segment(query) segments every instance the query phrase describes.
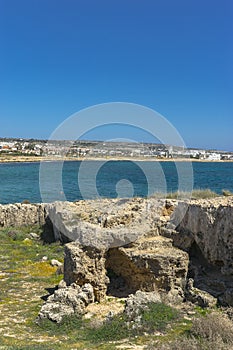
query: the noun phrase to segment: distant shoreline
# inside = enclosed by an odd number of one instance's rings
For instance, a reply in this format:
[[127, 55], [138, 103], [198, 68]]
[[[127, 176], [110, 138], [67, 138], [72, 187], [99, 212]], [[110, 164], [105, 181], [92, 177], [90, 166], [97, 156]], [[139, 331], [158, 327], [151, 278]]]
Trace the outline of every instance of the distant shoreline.
[[225, 162], [229, 163], [233, 162], [233, 160], [211, 160], [206, 159], [184, 158], [164, 158], [142, 157], [98, 157], [94, 158], [90, 157], [74, 157], [58, 158], [54, 157], [49, 158], [45, 157], [24, 156], [0, 157], [0, 164], [7, 163], [34, 163], [43, 162], [76, 161], [131, 161], [144, 161], [167, 162], [192, 162], [225, 163]]

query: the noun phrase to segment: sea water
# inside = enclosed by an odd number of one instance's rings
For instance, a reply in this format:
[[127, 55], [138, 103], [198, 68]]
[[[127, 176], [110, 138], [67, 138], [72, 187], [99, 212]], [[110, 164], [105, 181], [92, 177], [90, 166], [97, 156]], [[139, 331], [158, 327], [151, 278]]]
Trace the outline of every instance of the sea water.
[[[143, 197], [148, 195], [148, 178], [154, 180], [154, 188], [155, 192], [171, 192], [179, 190], [179, 176], [175, 163], [171, 161], [155, 162], [144, 161], [142, 162], [126, 161], [87, 161], [86, 169], [87, 173], [82, 178], [86, 183], [84, 188], [78, 175], [80, 171], [81, 161], [68, 161], [61, 164], [60, 162], [49, 162], [46, 164], [48, 176], [47, 183], [47, 187], [50, 192], [48, 196], [41, 196], [40, 173], [40, 163], [0, 163], [0, 204], [21, 202], [27, 200], [33, 203], [39, 202], [48, 197], [48, 201], [57, 200], [64, 200], [64, 198], [70, 201], [82, 199], [95, 198], [96, 196], [114, 198], [121, 195], [120, 188], [125, 186], [126, 196], [129, 190], [129, 196], [139, 196]], [[208, 188], [218, 193], [225, 189], [233, 192], [233, 162], [195, 162], [189, 163], [192, 167], [193, 175], [193, 189], [204, 189]], [[62, 166], [62, 196], [57, 195], [55, 190], [53, 194], [54, 177]], [[90, 191], [94, 184], [96, 192]], [[181, 162], [180, 165], [184, 165], [188, 162]], [[154, 168], [155, 163], [158, 165]], [[96, 176], [88, 176], [91, 174]]]

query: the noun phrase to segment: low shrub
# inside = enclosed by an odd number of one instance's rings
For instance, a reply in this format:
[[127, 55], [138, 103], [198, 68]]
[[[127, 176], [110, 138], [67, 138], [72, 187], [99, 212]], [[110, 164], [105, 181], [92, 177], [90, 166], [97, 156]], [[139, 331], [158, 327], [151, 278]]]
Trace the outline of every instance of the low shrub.
[[205, 199], [218, 197], [219, 195], [215, 192], [209, 189], [195, 189], [192, 191], [191, 198], [196, 199]]
[[177, 191], [173, 192], [163, 193], [154, 193], [153, 196], [155, 198], [179, 199], [206, 199], [218, 197], [220, 196], [215, 192], [209, 189], [195, 189], [191, 192]]
[[233, 324], [231, 320], [224, 314], [219, 312], [213, 312], [208, 314], [204, 317], [194, 319], [193, 324], [190, 331], [192, 335], [198, 338], [205, 339], [214, 342], [220, 340], [224, 343], [229, 344], [233, 347]]
[[185, 337], [184, 337], [174, 340], [174, 341], [161, 344], [157, 345], [152, 343], [152, 344], [146, 347], [146, 350], [183, 350], [232, 350], [231, 346], [225, 344], [219, 339], [214, 342], [205, 340], [201, 340], [190, 337], [189, 338]]
[[193, 320], [193, 324], [188, 332], [182, 336], [172, 341], [160, 343], [152, 343], [146, 347], [146, 350], [160, 349], [161, 350], [178, 350], [182, 349], [187, 350], [233, 350], [233, 322], [224, 314], [216, 311], [210, 313], [203, 316], [198, 317]]
[[223, 189], [222, 191], [222, 195], [225, 196], [233, 196], [233, 193], [231, 191]]

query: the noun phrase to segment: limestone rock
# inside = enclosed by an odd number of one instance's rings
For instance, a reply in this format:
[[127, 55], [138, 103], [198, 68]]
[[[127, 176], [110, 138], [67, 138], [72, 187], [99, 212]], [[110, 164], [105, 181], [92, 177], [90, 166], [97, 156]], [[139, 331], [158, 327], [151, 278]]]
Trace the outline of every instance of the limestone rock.
[[51, 266], [55, 266], [59, 267], [63, 265], [61, 262], [55, 259], [52, 259], [50, 262]]
[[[233, 269], [232, 261], [233, 251], [233, 197], [224, 197], [205, 200], [193, 200], [188, 204], [184, 202], [180, 202], [172, 215], [172, 219], [173, 223], [178, 223], [177, 230], [179, 232], [180, 240], [180, 244], [175, 244], [181, 248], [182, 248], [182, 240], [187, 240], [188, 235], [192, 237], [189, 239], [190, 245], [195, 241], [208, 262], [214, 265], [221, 266], [222, 273], [227, 275], [233, 275]], [[180, 222], [180, 217], [185, 212], [183, 219]]]
[[100, 301], [105, 297], [107, 288], [108, 279], [106, 275], [104, 251], [99, 250], [95, 248], [87, 247], [82, 247], [76, 243], [72, 242], [65, 245], [64, 273], [64, 280], [68, 286], [69, 284], [75, 283], [81, 286], [87, 283], [91, 284], [93, 288], [96, 301]]
[[94, 295], [92, 286], [90, 284], [86, 284], [81, 287], [73, 283], [72, 285], [56, 290], [53, 295], [49, 296], [46, 302], [42, 306], [38, 316], [37, 322], [46, 318], [54, 322], [60, 323], [65, 316], [69, 316], [74, 315], [80, 316], [84, 313], [86, 306], [94, 301]]
[[203, 308], [216, 306], [217, 302], [217, 298], [214, 297], [207, 292], [203, 290], [201, 290], [193, 286], [193, 282], [195, 282], [191, 279], [189, 279], [187, 283], [187, 288], [185, 294], [186, 300], [187, 300]]
[[226, 290], [225, 291], [219, 298], [220, 303], [225, 306], [233, 306], [233, 288], [230, 288]]
[[40, 236], [36, 233], [33, 232], [29, 233], [30, 238], [35, 240], [39, 240], [40, 238]]
[[19, 227], [29, 225], [45, 225], [45, 204], [27, 204], [15, 203], [17, 204], [0, 205], [0, 227]]
[[161, 298], [158, 292], [155, 291], [151, 292], [146, 292], [138, 291], [134, 294], [131, 294], [126, 300], [125, 309], [124, 311], [129, 321], [132, 321], [136, 319], [140, 313], [141, 309], [146, 309], [148, 304], [153, 302], [154, 303], [159, 303], [161, 302]]
[[64, 202], [55, 202], [46, 206], [46, 212], [53, 224], [55, 239], [65, 242], [75, 241], [83, 246], [88, 246], [107, 251], [108, 249], [125, 245], [135, 241], [140, 237], [150, 232], [154, 235], [159, 235], [157, 220], [161, 223], [163, 218], [166, 223], [168, 216], [163, 216], [163, 211], [166, 201], [152, 198], [148, 199], [136, 198], [131, 199], [108, 199], [80, 201], [74, 203]]
[[107, 268], [111, 268], [118, 275], [123, 277], [131, 291], [141, 290], [149, 292], [156, 291], [164, 298], [164, 300], [176, 302], [182, 300], [184, 295], [184, 287], [186, 283], [186, 278], [188, 270], [188, 254], [172, 246], [171, 240], [159, 236], [149, 239], [139, 240], [129, 247], [124, 247], [109, 250], [106, 263]]

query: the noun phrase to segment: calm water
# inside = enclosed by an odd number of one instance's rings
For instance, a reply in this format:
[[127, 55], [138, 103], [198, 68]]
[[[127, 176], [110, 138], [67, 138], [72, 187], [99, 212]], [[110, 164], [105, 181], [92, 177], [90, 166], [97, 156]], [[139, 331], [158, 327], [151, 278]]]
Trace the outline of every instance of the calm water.
[[[46, 163], [46, 172], [43, 177], [43, 186], [42, 192], [44, 201], [61, 200], [67, 199], [71, 201], [84, 198], [93, 198], [97, 196], [110, 197], [115, 197], [123, 195], [145, 196], [154, 191], [158, 192], [175, 191], [179, 188], [178, 173], [174, 162], [146, 162], [116, 161], [100, 162], [96, 161], [82, 162], [75, 161], [73, 162], [64, 162], [62, 170], [60, 183], [58, 183], [56, 178], [61, 167], [61, 163], [57, 162]], [[40, 190], [40, 163], [12, 163], [10, 164], [0, 164], [0, 203], [10, 203], [21, 202], [26, 199], [32, 202], [42, 202]], [[223, 188], [233, 192], [233, 163], [196, 162], [192, 163], [193, 173], [193, 188], [208, 188], [220, 194]], [[186, 168], [186, 162], [180, 162], [183, 179], [182, 189], [185, 190], [190, 181], [190, 172]], [[85, 163], [87, 168], [80, 170], [80, 163]], [[79, 180], [77, 174], [81, 174]]]

